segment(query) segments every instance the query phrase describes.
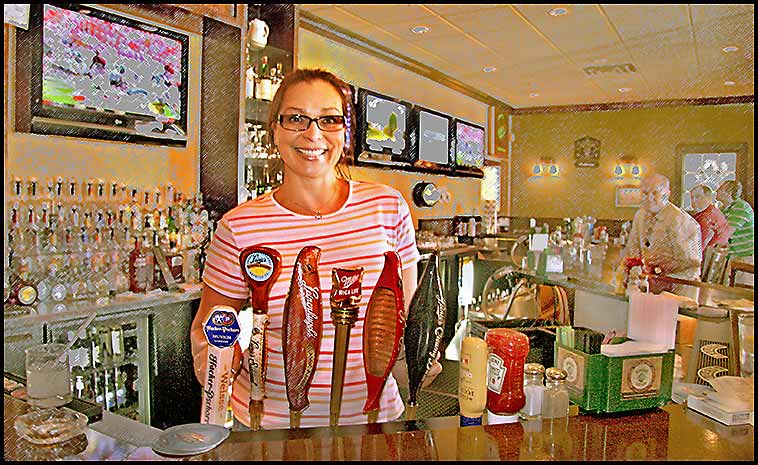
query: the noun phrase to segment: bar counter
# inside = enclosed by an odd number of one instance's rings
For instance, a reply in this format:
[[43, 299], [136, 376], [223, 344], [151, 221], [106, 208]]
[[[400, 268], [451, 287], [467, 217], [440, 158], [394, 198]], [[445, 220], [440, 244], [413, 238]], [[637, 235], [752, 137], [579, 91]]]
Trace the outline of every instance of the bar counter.
[[251, 432], [234, 432], [219, 446], [207, 453], [188, 457], [169, 457], [156, 454], [150, 446], [160, 433], [158, 429], [105, 412], [102, 420], [90, 425], [84, 434], [56, 446], [36, 446], [17, 436], [13, 426], [15, 417], [28, 411], [27, 403], [4, 394], [4, 460], [50, 460], [54, 459], [83, 460], [320, 460], [391, 460], [395, 461], [478, 460], [731, 460], [754, 461], [754, 428], [750, 425], [726, 426], [688, 409], [685, 405], [671, 404], [658, 409], [621, 415], [581, 415], [555, 420], [539, 420], [512, 424], [458, 427], [458, 417], [443, 417], [417, 421], [399, 421], [379, 424]]

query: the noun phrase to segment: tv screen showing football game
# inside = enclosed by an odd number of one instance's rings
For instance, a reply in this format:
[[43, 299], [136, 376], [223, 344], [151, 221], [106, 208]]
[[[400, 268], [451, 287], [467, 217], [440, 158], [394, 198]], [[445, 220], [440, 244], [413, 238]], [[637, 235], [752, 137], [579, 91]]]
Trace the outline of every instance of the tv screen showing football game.
[[68, 9], [46, 4], [43, 11], [42, 38], [43, 42], [42, 65], [42, 105], [49, 106], [147, 116], [163, 122], [185, 120], [186, 79], [183, 68], [187, 44], [180, 34], [173, 34], [149, 25], [126, 19], [91, 8]]
[[456, 165], [461, 167], [476, 168], [481, 169], [484, 165], [485, 132], [482, 127], [461, 121], [456, 121]]

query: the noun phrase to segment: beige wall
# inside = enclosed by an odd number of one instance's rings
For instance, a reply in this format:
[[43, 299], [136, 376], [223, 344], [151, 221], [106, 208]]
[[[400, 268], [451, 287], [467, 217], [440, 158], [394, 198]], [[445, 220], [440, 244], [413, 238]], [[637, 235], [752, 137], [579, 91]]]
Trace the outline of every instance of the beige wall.
[[[43, 182], [48, 177], [53, 178], [57, 176], [74, 177], [81, 180], [92, 179], [114, 180], [142, 188], [151, 188], [169, 182], [186, 195], [194, 195], [199, 189], [199, 141], [201, 38], [198, 34], [190, 34], [188, 85], [188, 142], [185, 148], [166, 147], [60, 136], [19, 133], [12, 130], [12, 123], [8, 131], [8, 144], [5, 176], [36, 177]], [[12, 54], [6, 54], [5, 61], [12, 59]], [[9, 63], [13, 68], [14, 60]]]
[[[359, 87], [364, 87], [485, 126], [487, 118], [487, 105], [464, 95], [424, 77], [301, 28], [299, 32], [298, 54], [297, 61], [300, 68], [323, 68], [333, 72], [349, 83]], [[467, 214], [480, 207], [480, 179], [451, 177], [363, 167], [354, 167], [350, 169], [353, 179], [377, 181], [398, 189], [409, 203], [414, 223], [418, 227], [418, 218], [449, 217], [459, 214]], [[451, 202], [441, 203], [431, 208], [416, 208], [412, 202], [412, 188], [419, 181], [430, 181], [451, 194]]]
[[[615, 208], [615, 187], [621, 185], [633, 185], [639, 183], [616, 180], [613, 172], [618, 156], [624, 155], [637, 157], [644, 172], [656, 171], [670, 177], [673, 201], [678, 204], [680, 199], [679, 158], [676, 151], [677, 144], [734, 144], [747, 143], [746, 177], [750, 180], [744, 191], [752, 191], [754, 182], [754, 104], [644, 108], [610, 111], [513, 115], [512, 174], [512, 215], [518, 216], [564, 217], [568, 216], [587, 215], [605, 219], [631, 219], [636, 208]], [[574, 141], [585, 135], [601, 140], [600, 166], [596, 168], [574, 168]], [[553, 158], [560, 168], [560, 175], [556, 178], [535, 178], [532, 174], [532, 166], [541, 157]]]

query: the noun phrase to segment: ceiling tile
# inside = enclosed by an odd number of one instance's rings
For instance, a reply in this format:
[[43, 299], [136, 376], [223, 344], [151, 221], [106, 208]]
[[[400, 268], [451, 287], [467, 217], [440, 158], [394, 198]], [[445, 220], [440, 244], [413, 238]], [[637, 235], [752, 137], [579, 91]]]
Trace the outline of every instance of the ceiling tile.
[[567, 54], [584, 53], [614, 45], [618, 40], [615, 34], [601, 13], [595, 5], [571, 5], [569, 15], [556, 17], [548, 14], [550, 5], [519, 5], [514, 7], [518, 11], [536, 28], [555, 45], [558, 49]]
[[728, 19], [740, 16], [754, 18], [754, 4], [691, 4], [690, 7], [692, 11], [693, 22], [697, 25], [720, 19]]
[[479, 72], [483, 66], [493, 65], [499, 57], [497, 54], [490, 50], [485, 49], [461, 33], [458, 33], [453, 36], [434, 38], [417, 42], [418, 46], [440, 56], [447, 57], [456, 57], [453, 61], [462, 68], [476, 68]]
[[634, 5], [610, 4], [602, 5], [602, 9], [606, 14], [612, 25], [618, 32], [624, 42], [635, 41], [644, 41], [653, 42], [662, 34], [673, 31], [690, 31], [689, 20], [686, 5]]
[[446, 15], [445, 18], [450, 21], [458, 27], [470, 33], [485, 33], [495, 31], [513, 31], [513, 35], [517, 35], [518, 32], [527, 31], [527, 29], [521, 20], [516, 16], [511, 8], [506, 5], [501, 5], [494, 8]]
[[[422, 20], [402, 21], [388, 21], [375, 23], [377, 27], [392, 33], [410, 42], [422, 42], [430, 38], [444, 36], [460, 35], [460, 31], [452, 27], [443, 20], [435, 16], [430, 16]], [[416, 26], [426, 26], [430, 28], [428, 32], [421, 34], [414, 33], [411, 29]]]
[[501, 5], [485, 4], [425, 4], [426, 7], [438, 14], [444, 16], [463, 14], [469, 14], [475, 11], [497, 8], [501, 7]]

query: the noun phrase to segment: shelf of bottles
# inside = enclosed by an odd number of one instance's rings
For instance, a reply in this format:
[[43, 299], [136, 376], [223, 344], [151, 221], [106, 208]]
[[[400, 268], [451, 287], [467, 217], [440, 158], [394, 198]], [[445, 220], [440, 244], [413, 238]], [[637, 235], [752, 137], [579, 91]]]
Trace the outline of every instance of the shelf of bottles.
[[245, 75], [246, 79], [246, 120], [256, 122], [263, 123], [267, 122], [270, 103], [273, 99], [286, 72], [284, 63], [291, 62], [290, 53], [272, 46], [268, 46], [263, 49], [257, 49], [248, 44], [247, 49], [247, 62]]
[[269, 131], [261, 124], [246, 123], [244, 136], [246, 142], [244, 148], [244, 157], [245, 169], [243, 191], [245, 196], [245, 200], [249, 200], [272, 190], [282, 183], [283, 176], [282, 165], [280, 155], [273, 146]]
[[242, 200], [249, 200], [272, 190], [281, 184], [283, 176], [281, 160], [275, 148], [267, 125], [270, 108], [270, 103], [277, 91], [291, 60], [291, 53], [269, 45], [262, 49], [258, 49], [247, 44], [246, 91], [245, 125], [243, 137], [244, 157], [244, 179], [241, 188]]
[[115, 181], [67, 179], [47, 179], [43, 185], [35, 178], [22, 179], [16, 176], [12, 182], [9, 204], [8, 261], [10, 269], [5, 273], [4, 302], [11, 305], [50, 305], [54, 311], [63, 311], [68, 302], [90, 300], [99, 305], [109, 302], [114, 296], [128, 292], [143, 293], [165, 286], [165, 280], [153, 255], [154, 245], [162, 249], [172, 275], [177, 282], [198, 283], [201, 275], [205, 248], [214, 229], [203, 206], [201, 194], [188, 198], [168, 184], [151, 188], [129, 186]]

